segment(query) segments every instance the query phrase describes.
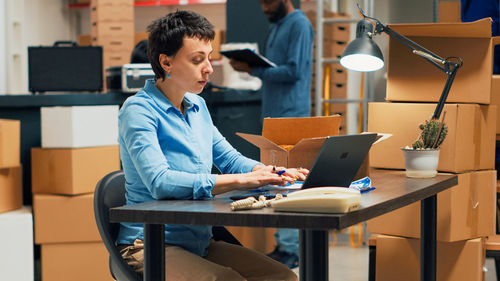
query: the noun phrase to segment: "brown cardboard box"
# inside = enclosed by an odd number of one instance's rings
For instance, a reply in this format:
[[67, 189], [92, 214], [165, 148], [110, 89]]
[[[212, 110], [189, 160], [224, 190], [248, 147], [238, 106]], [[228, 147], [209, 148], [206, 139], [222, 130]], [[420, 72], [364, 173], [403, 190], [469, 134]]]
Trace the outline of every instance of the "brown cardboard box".
[[140, 41], [144, 40], [148, 40], [149, 34], [149, 32], [135, 32], [134, 37], [134, 46], [138, 44]]
[[258, 251], [265, 254], [272, 252], [276, 245], [276, 241], [274, 237], [276, 230], [275, 228], [244, 227], [226, 226], [227, 230], [245, 247]]
[[[134, 36], [134, 22], [126, 21], [122, 21], [118, 22], [93, 22], [91, 28], [91, 35], [94, 43], [101, 42], [100, 40], [105, 40], [103, 39], [107, 37], [122, 38], [127, 38], [130, 42], [131, 46], [133, 44]], [[99, 45], [104, 45], [103, 43], [99, 43]]]
[[100, 147], [64, 149], [54, 149], [32, 148], [32, 189], [33, 193], [44, 193], [74, 195], [93, 192], [98, 181], [107, 174], [113, 171], [120, 169], [119, 146], [102, 146]]
[[[416, 281], [420, 280], [420, 240], [390, 236], [378, 235], [376, 243], [376, 281]], [[484, 239], [479, 238], [475, 239], [455, 242], [438, 242], [437, 247], [436, 280], [443, 281], [480, 281], [484, 280], [484, 275], [483, 268], [485, 260]]]
[[134, 22], [134, 4], [132, 0], [128, 3], [119, 4], [113, 3], [104, 4], [92, 3], [90, 10], [90, 22], [116, 22], [127, 21]]
[[[500, 75], [493, 75], [492, 78], [491, 97], [491, 105], [496, 105], [498, 109], [500, 105]], [[496, 128], [496, 134], [500, 134], [500, 114], [497, 114], [496, 119], [496, 124], [498, 124]]]
[[[134, 5], [134, 0], [90, 0], [91, 6], [102, 5]], [[89, 2], [88, 0], [87, 2]]]
[[[260, 160], [263, 164], [287, 167], [297, 167], [299, 166], [310, 169], [326, 137], [339, 134], [340, 116], [334, 114], [333, 116], [319, 117], [283, 118], [264, 118], [263, 124], [262, 135], [257, 135], [242, 133], [235, 133], [256, 146], [260, 148]], [[288, 151], [280, 145], [293, 147]]]
[[[448, 134], [441, 147], [439, 161], [438, 170], [448, 172], [462, 172], [476, 170], [494, 169], [495, 145], [496, 115], [497, 110], [496, 106], [492, 106], [473, 104], [446, 104], [442, 112], [446, 112], [445, 121], [448, 127]], [[373, 147], [370, 151], [370, 164], [375, 168], [404, 169], [404, 159], [401, 148], [412, 144], [417, 138], [420, 132], [418, 125], [431, 117], [437, 104], [413, 103], [382, 103], [369, 103], [368, 120], [368, 131], [393, 134], [389, 139]]]
[[5, 168], [0, 169], [0, 213], [1, 213], [22, 208], [23, 201], [22, 194], [22, 166], [17, 166], [19, 167]]
[[213, 50], [211, 55], [211, 59], [214, 60], [218, 60], [222, 59], [222, 55], [220, 53], [221, 44], [225, 43], [225, 30], [215, 29], [215, 36], [213, 41], [212, 42], [212, 46]]
[[20, 120], [14, 120], [0, 119], [0, 168], [14, 167], [20, 165]]
[[[474, 103], [489, 104], [490, 100], [493, 54], [493, 46], [498, 38], [491, 38], [491, 19], [483, 19], [474, 22], [466, 23], [440, 23], [418, 24], [395, 24], [389, 26], [395, 31], [406, 36], [417, 43], [441, 57], [445, 58], [454, 56], [459, 57], [463, 60], [464, 64], [458, 71], [446, 102], [461, 103]], [[387, 92], [386, 99], [390, 101], [408, 101], [437, 102], [443, 90], [447, 75], [436, 67], [421, 57], [414, 54], [392, 37], [390, 37], [387, 73]]]
[[347, 84], [347, 70], [339, 64], [337, 63], [331, 65], [331, 81], [335, 83]]
[[91, 46], [91, 38], [90, 34], [80, 34], [79, 37], [78, 45], [81, 46]]
[[103, 242], [94, 242], [90, 243], [73, 243], [41, 244], [41, 270], [42, 280], [47, 281], [61, 281], [65, 280], [80, 281], [96, 280], [103, 281], [114, 281], [109, 270], [109, 256]]
[[120, 66], [124, 64], [130, 63], [131, 56], [132, 52], [132, 50], [129, 51], [125, 50], [126, 51], [121, 50], [123, 51], [103, 51], [103, 65], [104, 69], [105, 69], [112, 66]]
[[72, 196], [45, 194], [34, 194], [33, 199], [35, 242], [37, 244], [75, 242], [96, 242], [101, 240], [95, 220], [93, 208], [93, 193], [81, 195]]
[[461, 5], [460, 1], [439, 1], [439, 22], [461, 22]]
[[[492, 235], [495, 231], [496, 195], [496, 170], [487, 170], [458, 174], [458, 185], [437, 194], [437, 241], [451, 242]], [[368, 232], [415, 238], [420, 238], [420, 201], [410, 205], [375, 218], [368, 221], [367, 226]]]

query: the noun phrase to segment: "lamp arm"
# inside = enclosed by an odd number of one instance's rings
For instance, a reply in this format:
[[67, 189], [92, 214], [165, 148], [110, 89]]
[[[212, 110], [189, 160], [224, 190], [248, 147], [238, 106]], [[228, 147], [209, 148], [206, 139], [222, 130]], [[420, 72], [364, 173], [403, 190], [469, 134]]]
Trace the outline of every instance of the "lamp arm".
[[376, 19], [371, 18], [376, 21], [375, 34], [379, 33], [384, 32], [396, 40], [401, 44], [411, 50], [413, 53], [418, 55], [441, 70], [441, 71], [446, 72], [446, 68], [444, 66], [446, 60], [437, 55], [423, 47], [406, 37], [398, 33], [392, 29], [382, 23]]
[[448, 78], [444, 87], [441, 95], [434, 112], [432, 118], [433, 119], [439, 120], [442, 111], [450, 90], [455, 77], [457, 71], [461, 64], [453, 63], [452, 64], [448, 66], [450, 67], [448, 72], [445, 72], [448, 74]]

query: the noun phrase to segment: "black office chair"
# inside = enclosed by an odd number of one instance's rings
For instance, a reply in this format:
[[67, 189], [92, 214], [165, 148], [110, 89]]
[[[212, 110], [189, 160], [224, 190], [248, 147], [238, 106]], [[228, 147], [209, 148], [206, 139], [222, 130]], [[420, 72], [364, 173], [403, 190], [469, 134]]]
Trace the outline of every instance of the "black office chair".
[[131, 268], [121, 256], [116, 244], [119, 228], [119, 223], [110, 223], [109, 218], [109, 208], [125, 205], [125, 179], [123, 171], [114, 171], [102, 178], [97, 184], [94, 194], [94, 209], [95, 217], [100, 235], [105, 245], [110, 256], [109, 261], [110, 272], [115, 280], [124, 281], [142, 281], [142, 277]]
[[[119, 227], [119, 223], [110, 223], [109, 218], [109, 208], [125, 205], [126, 202], [125, 197], [125, 178], [122, 170], [112, 172], [102, 178], [97, 184], [94, 194], [94, 212], [99, 232], [110, 256], [109, 260], [110, 272], [114, 279], [120, 281], [142, 281], [142, 277], [133, 270], [125, 261], [121, 256], [116, 245], [116, 240], [118, 235]], [[241, 244], [224, 226], [213, 226], [213, 239], [217, 241], [223, 241], [241, 246]]]

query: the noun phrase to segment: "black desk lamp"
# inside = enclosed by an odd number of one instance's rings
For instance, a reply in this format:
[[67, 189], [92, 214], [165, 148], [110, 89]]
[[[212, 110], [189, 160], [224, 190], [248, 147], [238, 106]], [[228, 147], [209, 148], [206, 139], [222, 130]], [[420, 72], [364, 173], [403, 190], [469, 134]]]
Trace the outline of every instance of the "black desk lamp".
[[[415, 54], [420, 56], [435, 66], [448, 75], [448, 78], [445, 85], [433, 115], [431, 119], [439, 119], [441, 113], [457, 71], [462, 65], [462, 59], [458, 57], [449, 57], [444, 59], [426, 49], [404, 36], [396, 32], [383, 24], [377, 19], [365, 15], [358, 4], [358, 8], [364, 19], [358, 22], [356, 30], [356, 39], [351, 42], [345, 49], [340, 60], [340, 64], [346, 68], [352, 70], [366, 72], [378, 70], [384, 66], [383, 55], [376, 43], [372, 41], [372, 36], [384, 32], [412, 51]], [[375, 29], [374, 31], [372, 22], [375, 22]]]

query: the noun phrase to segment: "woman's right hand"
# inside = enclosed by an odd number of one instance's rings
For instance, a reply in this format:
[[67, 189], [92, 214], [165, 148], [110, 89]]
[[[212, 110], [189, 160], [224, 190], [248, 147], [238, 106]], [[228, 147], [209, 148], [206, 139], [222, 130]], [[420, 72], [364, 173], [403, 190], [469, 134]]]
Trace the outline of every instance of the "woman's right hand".
[[293, 183], [294, 179], [290, 177], [282, 175], [278, 175], [276, 172], [276, 168], [272, 166], [262, 166], [261, 164], [259, 168], [254, 168], [252, 172], [241, 174], [239, 174], [238, 181], [238, 189], [251, 189], [270, 184], [280, 185], [284, 185], [288, 182]]

